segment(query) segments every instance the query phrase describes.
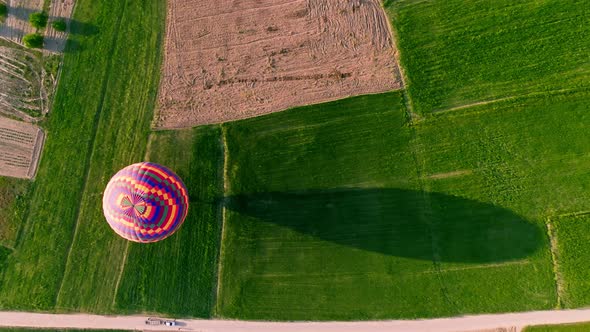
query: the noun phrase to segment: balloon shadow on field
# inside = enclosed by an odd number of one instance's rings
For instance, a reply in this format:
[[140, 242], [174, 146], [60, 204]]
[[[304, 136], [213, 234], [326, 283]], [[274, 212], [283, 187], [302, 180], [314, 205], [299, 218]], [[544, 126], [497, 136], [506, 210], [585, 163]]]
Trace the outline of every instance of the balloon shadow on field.
[[539, 226], [527, 221], [509, 210], [489, 204], [444, 194], [400, 189], [344, 189], [340, 190], [311, 190], [303, 192], [274, 192], [239, 195], [226, 197], [226, 208], [248, 217], [282, 226], [313, 237], [345, 246], [388, 255], [426, 260], [434, 259], [445, 262], [488, 263], [523, 259], [535, 253], [543, 241], [543, 234]]

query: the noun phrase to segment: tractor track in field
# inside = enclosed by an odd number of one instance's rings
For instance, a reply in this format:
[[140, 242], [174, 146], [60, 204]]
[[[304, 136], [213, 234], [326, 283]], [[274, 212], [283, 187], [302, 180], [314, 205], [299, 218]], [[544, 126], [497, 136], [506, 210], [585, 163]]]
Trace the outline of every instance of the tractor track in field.
[[559, 251], [558, 240], [554, 232], [551, 219], [547, 219], [546, 224], [547, 234], [549, 241], [550, 245], [551, 259], [552, 267], [555, 278], [556, 300], [556, 309], [562, 308], [563, 303], [563, 294], [565, 293], [564, 288], [563, 278], [560, 272], [558, 260], [559, 255]]
[[21, 312], [0, 312], [0, 326], [55, 329], [109, 329], [142, 331], [163, 331], [226, 332], [232, 331], [251, 332], [349, 332], [353, 331], [394, 332], [398, 331], [411, 332], [444, 332], [507, 331], [514, 332], [521, 331], [525, 326], [555, 324], [563, 324], [584, 322], [590, 320], [590, 309], [538, 311], [516, 313], [490, 314], [418, 320], [392, 320], [370, 321], [330, 322], [272, 322], [228, 320], [180, 319], [177, 326], [172, 327], [145, 325], [146, 316], [105, 316], [82, 314], [56, 314]]
[[223, 125], [219, 127], [221, 131], [220, 140], [220, 147], [222, 151], [222, 160], [220, 174], [222, 180], [221, 185], [224, 198], [219, 202], [220, 206], [220, 224], [219, 243], [217, 265], [217, 272], [215, 288], [215, 301], [214, 312], [216, 313], [220, 312], [219, 308], [221, 287], [222, 273], [223, 244], [226, 219], [226, 196], [229, 192], [228, 173], [228, 156], [227, 135], [226, 130]]

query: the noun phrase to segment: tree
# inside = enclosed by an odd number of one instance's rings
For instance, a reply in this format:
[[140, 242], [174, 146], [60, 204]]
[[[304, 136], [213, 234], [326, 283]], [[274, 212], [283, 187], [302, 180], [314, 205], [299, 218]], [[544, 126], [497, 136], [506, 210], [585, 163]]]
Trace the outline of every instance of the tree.
[[28, 34], [23, 37], [23, 42], [26, 47], [33, 48], [43, 48], [44, 38], [41, 34], [37, 33], [30, 33], [32, 34]]
[[66, 31], [67, 26], [65, 20], [63, 19], [58, 19], [60, 20], [53, 21], [51, 25], [56, 31], [58, 31], [62, 32]]
[[8, 13], [8, 9], [6, 4], [0, 2], [0, 19], [6, 18]]
[[36, 13], [32, 13], [29, 17], [29, 21], [31, 25], [37, 29], [41, 29], [46, 27], [48, 18], [48, 15], [44, 12], [38, 12]]

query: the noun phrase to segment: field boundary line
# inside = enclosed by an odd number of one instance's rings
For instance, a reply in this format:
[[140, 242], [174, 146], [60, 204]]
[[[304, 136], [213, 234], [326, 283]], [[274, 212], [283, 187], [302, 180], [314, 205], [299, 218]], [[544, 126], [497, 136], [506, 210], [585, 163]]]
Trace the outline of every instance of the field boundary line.
[[520, 95], [515, 95], [517, 96], [511, 96], [493, 99], [485, 100], [480, 101], [462, 105], [456, 106], [450, 108], [442, 109], [436, 109], [431, 111], [432, 114], [442, 114], [447, 112], [451, 112], [472, 107], [481, 106], [509, 100], [513, 99], [517, 99]]
[[512, 261], [501, 263], [479, 264], [478, 265], [461, 267], [441, 269], [437, 270], [419, 272], [414, 275], [422, 275], [427, 274], [440, 273], [460, 271], [474, 270], [481, 269], [495, 268], [507, 266], [522, 265], [528, 265], [532, 263], [525, 259], [526, 260]]
[[427, 175], [425, 179], [434, 180], [444, 179], [451, 178], [466, 176], [471, 175], [473, 174], [473, 170], [469, 169], [462, 169], [464, 170], [449, 171], [451, 172], [436, 173], [428, 175]]
[[[80, 204], [78, 204], [76, 214], [76, 222], [72, 238], [69, 245], [68, 252], [65, 258], [65, 264], [61, 280], [60, 286], [56, 295], [55, 302], [55, 306], [57, 307], [66, 277], [67, 269], [69, 265], [71, 252], [79, 229], [80, 219], [81, 205], [86, 191], [91, 169], [91, 162], [95, 149], [95, 144], [104, 104], [106, 93], [110, 79], [113, 60], [114, 57], [109, 57], [104, 80], [101, 89], [100, 99], [95, 116], [92, 133], [92, 137], [89, 148], [89, 153], [85, 161], [85, 169], [86, 173], [84, 177], [84, 182], [79, 195], [80, 199]], [[124, 2], [122, 10], [118, 18], [110, 48], [112, 52], [119, 39], [119, 32], [122, 20], [123, 14], [125, 11], [127, 2]], [[75, 13], [71, 13], [73, 18]]]
[[404, 103], [406, 107], [406, 115], [409, 123], [412, 124], [416, 120], [422, 118], [414, 112], [413, 102], [407, 90], [408, 86], [408, 78], [404, 69], [401, 62], [401, 52], [399, 48], [399, 40], [397, 32], [392, 22], [393, 18], [390, 14], [389, 16], [383, 2], [384, 1], [380, 1], [382, 9], [384, 13], [389, 31], [391, 35], [392, 43], [392, 47], [394, 51], [395, 57], [396, 71], [399, 76], [399, 80], [401, 80], [401, 86], [402, 96]]
[[583, 89], [571, 88], [569, 89], [557, 89], [546, 91], [535, 91], [511, 96], [503, 97], [492, 99], [483, 100], [462, 105], [452, 107], [433, 110], [430, 113], [434, 115], [438, 115], [473, 107], [491, 104], [512, 100], [516, 100], [522, 98], [529, 98], [539, 96], [550, 96], [562, 94], [570, 92], [579, 92]]
[[215, 296], [214, 315], [219, 317], [220, 309], [220, 298], [221, 284], [223, 268], [222, 269], [223, 264], [222, 260], [223, 256], [223, 244], [225, 236], [226, 210], [227, 200], [226, 195], [229, 191], [228, 174], [228, 156], [227, 135], [225, 126], [222, 124], [220, 128], [221, 133], [220, 138], [220, 142], [222, 153], [222, 165], [221, 169], [222, 189], [223, 198], [219, 201], [220, 215], [221, 213], [220, 223], [219, 244], [217, 265], [217, 274], [215, 290]]
[[562, 299], [564, 293], [563, 286], [563, 279], [559, 271], [558, 254], [558, 240], [553, 231], [552, 224], [552, 220], [548, 217], [546, 221], [547, 234], [549, 238], [550, 243], [550, 247], [552, 266], [552, 270], [553, 270], [557, 297], [556, 302], [556, 309], [561, 309], [563, 304]]
[[[59, 81], [61, 78], [65, 61], [65, 57], [67, 42], [70, 37], [71, 33], [71, 24], [67, 24], [65, 33], [64, 38], [66, 38], [66, 43], [65, 41], [64, 47], [62, 51], [57, 53], [61, 53], [60, 65], [57, 72], [54, 85], [53, 97], [51, 101], [47, 104], [47, 111], [45, 115], [51, 112], [51, 107], [52, 109], [55, 99], [55, 95], [57, 94], [57, 90], [59, 86]], [[75, 0], [69, 17], [67, 18], [67, 22], [72, 22], [74, 14], [78, 6], [79, 0]]]
[[114, 309], [116, 303], [116, 299], [117, 297], [120, 284], [124, 271], [125, 268], [128, 255], [129, 245], [130, 241], [126, 241], [126, 243], [122, 261], [120, 265], [120, 269], [114, 289], [113, 296], [112, 304], [111, 305], [111, 309]]
[[35, 179], [38, 170], [40, 165], [42, 154], [46, 139], [46, 135], [42, 128], [38, 128], [38, 130], [32, 157], [30, 166], [29, 167], [29, 171], [30, 179]]
[[416, 174], [416, 180], [422, 193], [423, 208], [418, 218], [423, 219], [428, 227], [428, 235], [430, 239], [432, 259], [433, 269], [439, 284], [440, 290], [446, 302], [455, 309], [457, 305], [451, 298], [443, 278], [442, 273], [439, 242], [437, 228], [433, 220], [432, 202], [429, 190], [429, 181], [424, 175], [423, 163], [417, 145], [417, 140], [419, 140], [419, 136], [417, 130], [414, 126], [410, 126], [411, 140], [410, 138], [409, 146], [415, 166]]
[[579, 211], [567, 213], [556, 215], [553, 218], [573, 217], [581, 216], [590, 215], [590, 210], [581, 210], [583, 211]]
[[149, 134], [146, 146], [145, 155], [144, 153], [144, 158], [149, 161], [150, 160], [153, 137], [154, 133], [153, 132]]

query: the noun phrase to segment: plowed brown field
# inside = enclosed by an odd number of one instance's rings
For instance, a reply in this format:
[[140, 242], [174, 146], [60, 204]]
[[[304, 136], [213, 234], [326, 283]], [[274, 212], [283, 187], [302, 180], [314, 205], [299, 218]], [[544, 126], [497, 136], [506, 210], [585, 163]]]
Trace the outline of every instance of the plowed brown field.
[[7, 176], [30, 179], [34, 177], [36, 172], [38, 161], [44, 140], [44, 134], [42, 130], [33, 125], [0, 117], [0, 176]]
[[18, 43], [22, 43], [22, 38], [27, 34], [33, 33], [37, 30], [28, 23], [29, 15], [32, 13], [42, 11], [44, 0], [5, 0], [5, 2], [8, 7], [8, 15], [5, 23], [0, 25], [0, 36]]
[[175, 128], [222, 122], [265, 114], [296, 106], [327, 101], [354, 95], [382, 92], [401, 88], [401, 81], [396, 62], [393, 44], [386, 16], [378, 0], [169, 0], [165, 62], [159, 96], [159, 108], [154, 125], [159, 128]]

